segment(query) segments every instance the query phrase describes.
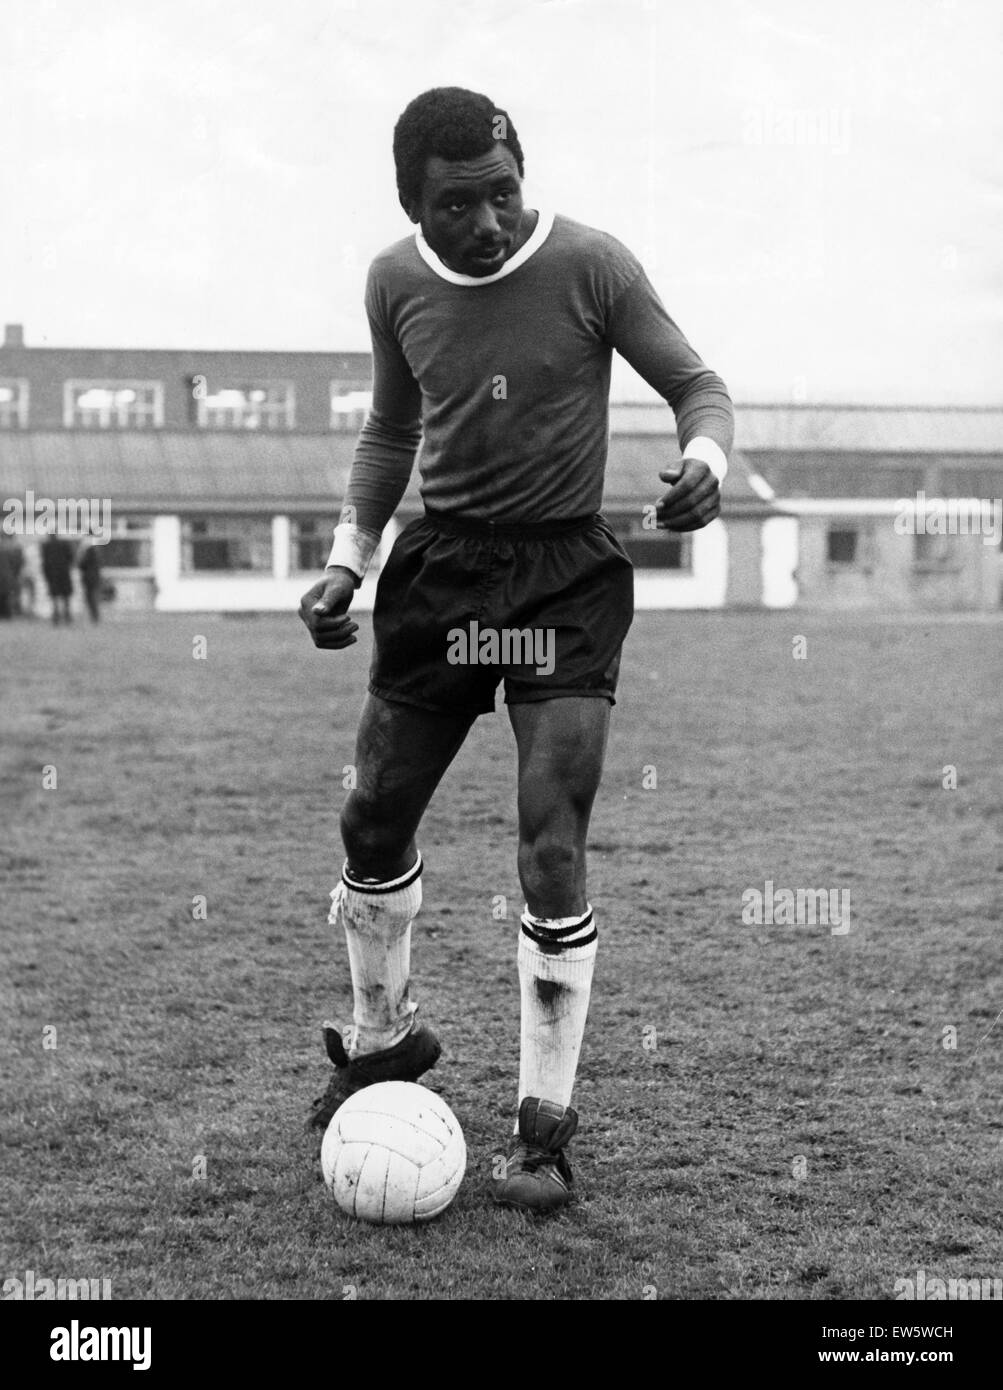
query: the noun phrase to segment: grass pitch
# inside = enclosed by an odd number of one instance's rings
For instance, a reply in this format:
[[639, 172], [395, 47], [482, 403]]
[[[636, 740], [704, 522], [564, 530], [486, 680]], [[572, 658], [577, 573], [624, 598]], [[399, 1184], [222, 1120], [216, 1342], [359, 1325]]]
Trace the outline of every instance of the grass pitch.
[[[316, 653], [297, 618], [154, 617], [55, 631], [42, 622], [2, 624], [3, 739], [2, 1220], [0, 1277], [110, 1278], [113, 1298], [188, 1299], [893, 1299], [897, 1279], [999, 1276], [1001, 1062], [999, 626], [975, 621], [866, 621], [799, 614], [638, 614], [628, 639], [604, 782], [591, 826], [590, 884], [601, 940], [576, 1102], [583, 1122], [570, 1154], [581, 1199], [563, 1216], [542, 1224], [490, 1206], [490, 1156], [510, 1130], [518, 1070], [514, 742], [504, 713], [478, 721], [422, 826], [426, 901], [413, 936], [414, 993], [445, 1047], [428, 1079], [456, 1111], [468, 1138], [469, 1172], [453, 1208], [427, 1228], [373, 1229], [345, 1219], [328, 1197], [302, 1117], [327, 1078], [318, 1023], [351, 1014], [347, 953], [326, 927], [327, 896], [341, 863], [336, 824], [368, 667], [368, 619], [356, 647], [338, 654]], [[850, 892], [850, 928], [742, 922], [744, 891], [786, 887]], [[207, 638], [206, 660], [192, 658], [197, 635]]]

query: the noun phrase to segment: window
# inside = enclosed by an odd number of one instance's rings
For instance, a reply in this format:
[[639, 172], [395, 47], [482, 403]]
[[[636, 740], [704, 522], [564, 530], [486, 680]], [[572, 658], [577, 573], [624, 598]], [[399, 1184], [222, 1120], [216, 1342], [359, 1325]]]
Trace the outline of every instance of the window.
[[292, 382], [262, 382], [221, 384], [207, 394], [196, 396], [198, 425], [205, 428], [244, 430], [290, 430], [295, 425], [295, 391]]
[[357, 433], [362, 427], [372, 403], [372, 394], [369, 381], [360, 379], [352, 381], [332, 381], [331, 386], [331, 396], [330, 427], [332, 431], [340, 433]]
[[330, 517], [320, 518], [305, 518], [291, 519], [291, 565], [293, 572], [313, 572], [325, 569], [333, 541], [333, 523]]
[[867, 576], [871, 574], [877, 561], [878, 547], [876, 524], [873, 520], [849, 521], [845, 517], [829, 523], [826, 534], [826, 551], [827, 571], [831, 575], [841, 572], [853, 572]]
[[148, 519], [116, 516], [113, 521], [111, 538], [101, 548], [101, 561], [105, 567], [145, 569], [152, 568], [152, 528]]
[[71, 380], [64, 383], [64, 427], [69, 428], [97, 428], [101, 429], [159, 427], [163, 426], [163, 387], [161, 382], [137, 381], [93, 381]]
[[858, 553], [859, 531], [854, 528], [839, 528], [829, 527], [827, 541], [827, 558], [830, 565], [852, 566], [857, 563]]
[[644, 525], [645, 518], [632, 516], [609, 517], [611, 527], [633, 564], [640, 569], [665, 569], [688, 573], [692, 568], [692, 549], [690, 536], [683, 533], [674, 533]]
[[28, 402], [29, 388], [27, 380], [0, 378], [0, 429], [13, 429], [26, 428], [28, 423]]
[[187, 573], [208, 571], [272, 573], [272, 528], [270, 518], [230, 517], [187, 518], [182, 525], [182, 570]]

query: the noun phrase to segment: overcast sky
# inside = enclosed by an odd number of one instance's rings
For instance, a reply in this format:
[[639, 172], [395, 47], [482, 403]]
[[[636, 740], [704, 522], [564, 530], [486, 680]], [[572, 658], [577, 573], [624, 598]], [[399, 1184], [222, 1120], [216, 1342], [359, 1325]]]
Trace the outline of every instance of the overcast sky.
[[[526, 155], [526, 198], [616, 234], [642, 257], [668, 308], [701, 354], [724, 376], [736, 400], [1000, 404], [1003, 355], [1003, 6], [991, 0], [478, 0], [2, 0], [0, 99], [5, 137], [0, 192], [0, 319], [23, 322], [32, 345], [317, 349], [369, 348], [361, 295], [368, 259], [411, 229], [395, 201], [391, 128], [409, 98], [432, 85], [456, 84], [484, 91], [514, 118]], [[626, 367], [614, 378], [617, 396], [644, 399], [648, 391]]]

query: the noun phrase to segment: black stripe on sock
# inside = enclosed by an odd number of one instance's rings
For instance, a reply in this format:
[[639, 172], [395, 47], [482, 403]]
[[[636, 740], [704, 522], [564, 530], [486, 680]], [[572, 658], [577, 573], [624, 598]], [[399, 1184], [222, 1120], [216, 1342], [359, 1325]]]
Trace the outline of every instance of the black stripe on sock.
[[421, 855], [419, 854], [414, 867], [407, 875], [398, 880], [387, 883], [367, 883], [359, 882], [350, 877], [346, 867], [342, 873], [342, 880], [349, 889], [364, 894], [385, 894], [399, 891], [412, 885], [421, 875], [423, 867]]
[[537, 931], [548, 939], [556, 942], [583, 930], [593, 922], [593, 911], [590, 909], [580, 920], [562, 928], [545, 927], [533, 921], [527, 922], [527, 916], [523, 915], [521, 919], [524, 928], [531, 934]]
[[597, 939], [597, 930], [594, 926], [587, 936], [572, 940], [562, 940], [553, 935], [542, 935], [533, 930], [523, 921], [521, 927], [522, 933], [532, 940], [543, 949], [553, 953], [572, 949], [590, 944]]

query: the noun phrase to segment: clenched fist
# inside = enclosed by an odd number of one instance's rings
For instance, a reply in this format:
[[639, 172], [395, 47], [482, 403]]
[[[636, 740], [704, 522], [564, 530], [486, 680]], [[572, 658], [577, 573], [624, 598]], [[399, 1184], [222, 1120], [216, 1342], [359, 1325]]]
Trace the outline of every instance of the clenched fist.
[[348, 617], [347, 612], [355, 592], [356, 578], [352, 572], [339, 566], [326, 570], [323, 578], [310, 588], [301, 600], [299, 613], [310, 632], [315, 646], [327, 650], [341, 649], [355, 643], [358, 624]]
[[672, 487], [659, 500], [656, 506], [657, 527], [674, 532], [683, 532], [701, 529], [718, 516], [720, 509], [720, 488], [717, 478], [705, 462], [685, 458], [679, 466], [662, 470], [659, 475], [662, 481], [673, 483]]

